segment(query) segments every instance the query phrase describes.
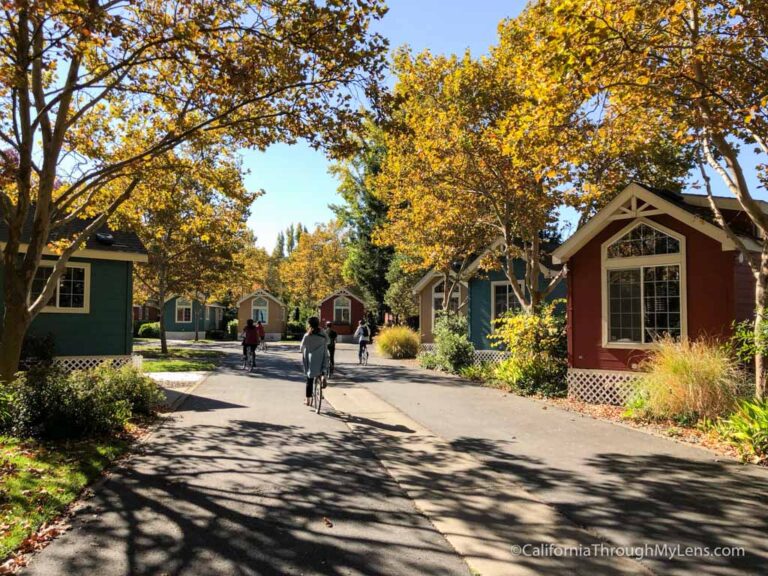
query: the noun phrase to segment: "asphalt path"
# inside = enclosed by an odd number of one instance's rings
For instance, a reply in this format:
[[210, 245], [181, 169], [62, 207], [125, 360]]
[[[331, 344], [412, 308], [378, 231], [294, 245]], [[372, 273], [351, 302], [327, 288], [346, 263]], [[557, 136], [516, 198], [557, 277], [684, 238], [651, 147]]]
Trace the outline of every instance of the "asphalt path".
[[272, 345], [255, 374], [244, 374], [234, 353], [222, 368], [197, 387], [165, 425], [158, 429], [133, 457], [100, 486], [73, 519], [73, 528], [34, 558], [24, 573], [37, 576], [76, 575], [285, 575], [294, 574], [357, 575], [469, 575], [469, 568], [393, 481], [370, 452], [330, 407], [319, 416], [303, 405], [303, 388], [296, 346]]

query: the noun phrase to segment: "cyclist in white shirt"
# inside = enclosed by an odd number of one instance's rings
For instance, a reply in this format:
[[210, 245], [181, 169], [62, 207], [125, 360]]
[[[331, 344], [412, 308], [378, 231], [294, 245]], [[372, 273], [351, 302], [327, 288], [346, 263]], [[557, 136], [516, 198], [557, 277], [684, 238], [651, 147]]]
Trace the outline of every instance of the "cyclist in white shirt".
[[364, 319], [360, 320], [357, 328], [353, 336], [359, 338], [359, 352], [358, 354], [359, 362], [363, 362], [362, 361], [363, 352], [366, 350], [368, 342], [370, 341], [371, 332], [369, 327]]

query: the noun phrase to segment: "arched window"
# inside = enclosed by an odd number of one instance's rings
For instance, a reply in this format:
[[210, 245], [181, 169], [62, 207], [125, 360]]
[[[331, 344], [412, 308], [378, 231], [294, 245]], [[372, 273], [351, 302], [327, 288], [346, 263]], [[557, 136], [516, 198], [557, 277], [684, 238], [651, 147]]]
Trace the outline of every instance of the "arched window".
[[344, 296], [338, 296], [334, 302], [334, 323], [339, 324], [351, 324], [351, 299]]
[[618, 347], [650, 344], [660, 337], [669, 336], [676, 339], [685, 336], [684, 239], [671, 231], [643, 221], [624, 230], [604, 244], [603, 263], [606, 286], [604, 296], [604, 307], [605, 345]]
[[257, 296], [252, 301], [252, 319], [255, 321], [261, 321], [263, 325], [268, 323], [268, 301], [265, 297]]

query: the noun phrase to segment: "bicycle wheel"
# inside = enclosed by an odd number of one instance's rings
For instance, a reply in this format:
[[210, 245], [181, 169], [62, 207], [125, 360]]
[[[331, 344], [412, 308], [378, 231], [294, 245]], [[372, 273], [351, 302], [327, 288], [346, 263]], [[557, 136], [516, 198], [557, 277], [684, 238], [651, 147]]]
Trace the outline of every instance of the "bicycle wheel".
[[320, 412], [323, 397], [322, 392], [322, 380], [320, 376], [314, 378], [313, 397], [314, 407], [317, 414], [321, 413]]
[[369, 354], [367, 348], [366, 348], [363, 353], [363, 358], [362, 356], [363, 364], [363, 365], [367, 366], [368, 362]]

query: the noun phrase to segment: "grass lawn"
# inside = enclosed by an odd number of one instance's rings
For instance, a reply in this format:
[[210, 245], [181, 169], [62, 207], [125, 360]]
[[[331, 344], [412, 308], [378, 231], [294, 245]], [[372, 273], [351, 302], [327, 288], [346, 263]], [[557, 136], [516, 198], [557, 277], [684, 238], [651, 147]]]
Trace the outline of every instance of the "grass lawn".
[[198, 371], [209, 371], [213, 370], [218, 366], [218, 362], [209, 360], [193, 359], [189, 359], [174, 357], [161, 357], [157, 358], [145, 358], [143, 362], [143, 371], [148, 373], [155, 372], [175, 372]]
[[217, 350], [212, 350], [177, 347], [169, 347], [167, 355], [161, 353], [159, 348], [155, 347], [150, 348], [134, 347], [134, 352], [139, 353], [146, 359], [167, 359], [174, 358], [194, 360], [207, 359], [212, 360], [219, 359], [225, 356], [225, 352]]
[[0, 436], [0, 559], [4, 559], [12, 552], [21, 546], [22, 551], [35, 549], [34, 533], [45, 523], [54, 519], [77, 497], [83, 488], [98, 478], [103, 469], [127, 450], [130, 442], [127, 438], [111, 438], [54, 443], [43, 443]]

